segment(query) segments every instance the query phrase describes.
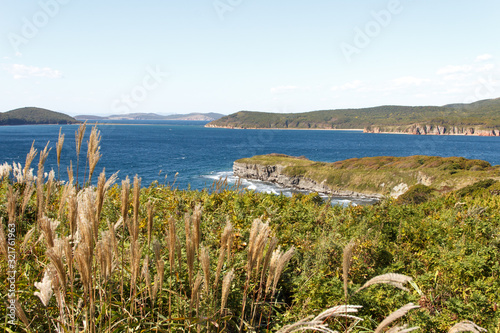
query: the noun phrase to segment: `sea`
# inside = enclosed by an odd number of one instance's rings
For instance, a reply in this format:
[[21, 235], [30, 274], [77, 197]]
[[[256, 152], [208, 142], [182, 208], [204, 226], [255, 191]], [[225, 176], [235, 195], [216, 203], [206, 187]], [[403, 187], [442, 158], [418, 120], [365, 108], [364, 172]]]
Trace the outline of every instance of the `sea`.
[[[262, 154], [279, 153], [295, 156], [304, 156], [311, 160], [329, 162], [371, 156], [408, 156], [412, 155], [453, 156], [485, 160], [494, 165], [500, 164], [500, 137], [452, 136], [421, 136], [398, 134], [370, 134], [359, 131], [307, 130], [267, 130], [204, 128], [206, 122], [190, 121], [120, 121], [101, 122], [97, 124], [87, 123], [87, 128], [80, 155], [79, 179], [83, 181], [86, 157], [86, 143], [92, 127], [97, 126], [101, 136], [100, 148], [102, 156], [97, 165], [94, 179], [104, 168], [108, 176], [117, 172], [120, 180], [137, 175], [142, 178], [142, 186], [147, 186], [153, 182], [173, 186], [180, 189], [209, 190], [216, 180], [227, 179], [229, 186], [238, 180], [232, 173], [233, 162], [238, 159]], [[40, 152], [47, 144], [52, 148], [45, 166], [46, 171], [54, 170], [57, 174], [56, 146], [60, 128], [65, 137], [61, 158], [60, 178], [67, 179], [66, 168], [72, 163], [76, 171], [75, 132], [79, 125], [24, 125], [0, 127], [0, 163], [24, 163], [33, 141], [36, 149]], [[241, 180], [241, 186], [250, 190], [286, 195], [290, 196], [297, 191], [261, 181]], [[333, 204], [367, 204], [374, 202], [368, 198], [332, 198]], [[36, 168], [38, 156], [31, 166]]]

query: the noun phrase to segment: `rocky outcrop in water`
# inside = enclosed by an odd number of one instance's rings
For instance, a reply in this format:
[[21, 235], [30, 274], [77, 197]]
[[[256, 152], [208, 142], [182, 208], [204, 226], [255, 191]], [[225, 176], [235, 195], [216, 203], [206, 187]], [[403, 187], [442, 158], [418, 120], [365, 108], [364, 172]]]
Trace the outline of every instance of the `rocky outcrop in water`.
[[324, 182], [319, 183], [315, 181], [302, 176], [289, 176], [283, 173], [284, 166], [278, 165], [247, 164], [247, 163], [234, 162], [233, 167], [233, 172], [235, 176], [246, 179], [251, 179], [271, 182], [288, 188], [292, 188], [314, 192], [329, 194], [337, 196], [354, 197], [359, 197], [382, 198], [382, 195], [368, 194], [357, 193], [359, 192], [332, 189]]

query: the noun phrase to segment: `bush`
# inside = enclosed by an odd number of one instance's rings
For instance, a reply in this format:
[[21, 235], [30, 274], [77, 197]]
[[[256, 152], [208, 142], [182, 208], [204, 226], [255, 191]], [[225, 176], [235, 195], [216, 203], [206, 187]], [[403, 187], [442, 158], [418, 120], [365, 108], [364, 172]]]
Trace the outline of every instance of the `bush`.
[[418, 204], [423, 203], [427, 201], [432, 197], [435, 190], [427, 186], [420, 184], [418, 184], [411, 187], [402, 195], [397, 199], [397, 203], [402, 204]]

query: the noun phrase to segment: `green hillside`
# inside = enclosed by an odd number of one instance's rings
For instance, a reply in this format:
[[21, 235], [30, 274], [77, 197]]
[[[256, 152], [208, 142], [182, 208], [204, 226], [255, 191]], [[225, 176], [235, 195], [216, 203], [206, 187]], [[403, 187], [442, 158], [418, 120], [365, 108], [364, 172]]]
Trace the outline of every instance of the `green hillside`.
[[16, 125], [39, 124], [75, 124], [81, 122], [65, 114], [48, 110], [46, 109], [34, 107], [25, 107], [23, 108], [16, 109], [4, 113], [0, 113], [0, 125]]
[[419, 124], [448, 127], [473, 127], [478, 129], [491, 130], [500, 128], [500, 98], [480, 101], [469, 104], [457, 104], [442, 106], [419, 106], [415, 107], [405, 106], [383, 106], [359, 109], [347, 109], [327, 110], [298, 113], [289, 113], [285, 114], [245, 111], [238, 112], [209, 123], [207, 127], [261, 128], [334, 129], [368, 129], [375, 126], [392, 131], [401, 131], [390, 127], [409, 126]]

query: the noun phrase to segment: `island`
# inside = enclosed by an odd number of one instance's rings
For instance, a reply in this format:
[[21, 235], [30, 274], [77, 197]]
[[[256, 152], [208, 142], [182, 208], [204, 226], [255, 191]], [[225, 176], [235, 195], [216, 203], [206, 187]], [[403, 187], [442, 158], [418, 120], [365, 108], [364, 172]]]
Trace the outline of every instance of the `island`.
[[62, 125], [65, 124], [79, 124], [81, 122], [66, 114], [45, 109], [36, 107], [24, 107], [1, 113], [0, 114], [0, 125], [4, 126], [9, 125], [27, 125], [56, 124]]
[[465, 135], [488, 136], [500, 136], [500, 98], [484, 100], [467, 104], [451, 104], [443, 106], [385, 106], [357, 109], [344, 109], [326, 110], [297, 113], [273, 113], [250, 111], [241, 111], [208, 123], [205, 127], [248, 129], [312, 129], [335, 130], [361, 130], [367, 133], [399, 133], [421, 135]]
[[488, 161], [467, 159], [460, 157], [448, 157], [426, 156], [421, 155], [402, 157], [392, 157], [388, 156], [356, 158], [330, 163], [312, 161], [304, 157], [296, 157], [280, 154], [269, 154], [240, 159], [234, 162], [233, 167], [234, 175], [241, 178], [267, 181], [287, 187], [339, 196], [354, 197], [361, 196], [379, 198], [390, 196], [396, 198], [408, 191], [412, 186], [419, 185], [430, 187], [439, 192], [447, 192], [459, 189], [485, 179], [500, 180], [500, 166], [492, 166]]

